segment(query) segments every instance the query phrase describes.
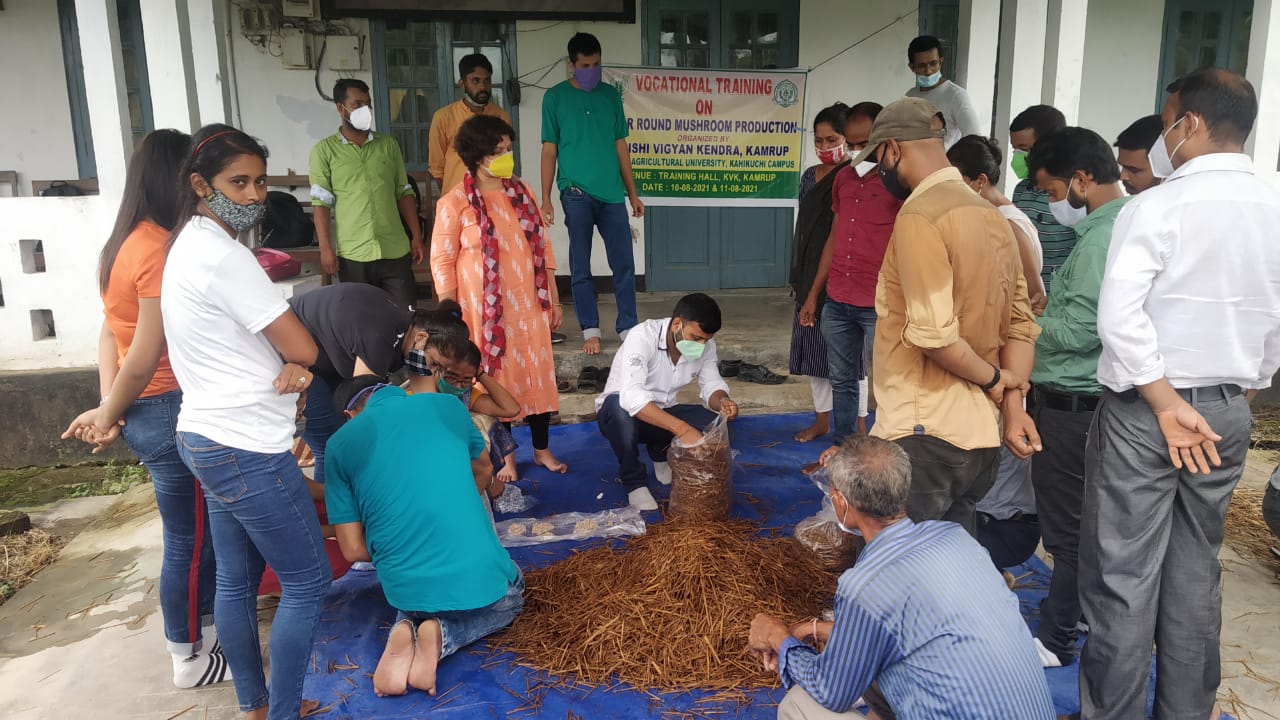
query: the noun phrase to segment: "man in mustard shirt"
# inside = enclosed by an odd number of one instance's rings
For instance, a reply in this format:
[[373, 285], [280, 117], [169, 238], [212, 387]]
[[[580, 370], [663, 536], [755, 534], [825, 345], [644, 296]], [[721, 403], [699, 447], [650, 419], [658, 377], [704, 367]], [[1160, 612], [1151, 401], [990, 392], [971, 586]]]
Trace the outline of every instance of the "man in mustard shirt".
[[[424, 261], [426, 257], [414, 194], [409, 182], [401, 149], [392, 136], [373, 133], [368, 84], [356, 79], [340, 79], [332, 92], [341, 124], [338, 132], [317, 143], [311, 151], [309, 172], [314, 219], [324, 273], [336, 274], [342, 282], [361, 282], [378, 286], [390, 293], [401, 306], [416, 307], [416, 292], [413, 265]], [[336, 242], [331, 227], [335, 214], [337, 222]], [[404, 234], [406, 225], [413, 235]]]
[[490, 115], [500, 117], [510, 126], [511, 120], [508, 112], [491, 102], [493, 69], [490, 61], [484, 54], [470, 54], [459, 60], [459, 84], [464, 96], [434, 113], [430, 129], [429, 156], [429, 173], [439, 186], [441, 196], [449, 192], [461, 183], [466, 172], [466, 168], [454, 148], [454, 142], [460, 127], [466, 120], [478, 115]]

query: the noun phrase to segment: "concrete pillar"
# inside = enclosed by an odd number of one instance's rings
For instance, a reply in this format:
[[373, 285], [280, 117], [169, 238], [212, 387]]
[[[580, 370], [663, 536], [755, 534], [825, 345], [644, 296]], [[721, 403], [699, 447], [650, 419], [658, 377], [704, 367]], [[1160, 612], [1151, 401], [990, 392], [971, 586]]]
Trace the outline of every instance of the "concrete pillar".
[[[1008, 126], [1014, 116], [1028, 107], [1042, 102], [1042, 86], [1044, 73], [1047, 9], [1044, 0], [1006, 0], [1003, 4], [1001, 16], [1001, 35], [995, 125], [995, 137], [1004, 142], [1007, 155], [1011, 148], [1008, 144]], [[1010, 192], [1017, 181], [1011, 172], [1005, 172], [1002, 179], [1006, 192]]]
[[1042, 94], [1042, 103], [1054, 106], [1063, 112], [1068, 125], [1078, 124], [1085, 47], [1088, 0], [1049, 0], [1047, 11], [1045, 54]]
[[958, 41], [960, 58], [956, 59], [956, 82], [966, 88], [978, 113], [981, 124], [987, 134], [991, 134], [995, 100], [1001, 2], [997, 0], [960, 0], [959, 36]]
[[94, 146], [100, 193], [112, 206], [122, 194], [127, 166], [133, 150], [131, 125], [128, 113], [116, 0], [75, 0], [76, 11], [91, 134]]
[[190, 32], [191, 69], [195, 86], [196, 114], [194, 126], [216, 123], [230, 123], [232, 118], [231, 113], [232, 103], [229, 80], [231, 73], [228, 66], [231, 49], [226, 35], [229, 4], [226, 0], [186, 0]]
[[1246, 76], [1254, 86], [1259, 98], [1259, 112], [1250, 141], [1246, 146], [1246, 151], [1252, 154], [1258, 171], [1266, 176], [1274, 176], [1280, 164], [1280, 3], [1275, 0], [1254, 0], [1249, 52]]
[[147, 64], [152, 91], [151, 97], [155, 128], [171, 128], [190, 133], [199, 123], [191, 49], [191, 27], [188, 17], [186, 0], [140, 0], [140, 7], [145, 40]]

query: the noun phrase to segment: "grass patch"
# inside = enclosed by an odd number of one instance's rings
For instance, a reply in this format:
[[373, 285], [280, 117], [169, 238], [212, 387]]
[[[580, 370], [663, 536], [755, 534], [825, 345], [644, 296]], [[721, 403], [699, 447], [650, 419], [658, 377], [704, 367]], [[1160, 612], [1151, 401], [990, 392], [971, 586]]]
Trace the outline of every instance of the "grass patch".
[[149, 474], [143, 466], [133, 463], [114, 462], [104, 465], [85, 465], [57, 468], [26, 468], [15, 470], [0, 470], [0, 508], [33, 507], [64, 499], [104, 495], [119, 494], [132, 487], [149, 481]]
[[0, 537], [0, 604], [2, 604], [21, 588], [30, 583], [36, 574], [55, 560], [64, 543], [61, 539], [41, 529], [33, 529], [19, 535]]

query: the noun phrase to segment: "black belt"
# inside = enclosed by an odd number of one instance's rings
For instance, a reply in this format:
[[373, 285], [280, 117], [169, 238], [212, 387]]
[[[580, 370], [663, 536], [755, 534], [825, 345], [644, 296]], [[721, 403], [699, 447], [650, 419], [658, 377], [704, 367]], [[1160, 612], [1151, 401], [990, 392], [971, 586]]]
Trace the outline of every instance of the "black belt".
[[1033, 390], [1033, 400], [1037, 406], [1065, 412], [1090, 412], [1096, 409], [1100, 400], [1100, 396], [1057, 392], [1041, 386], [1035, 386]]
[[[1229, 400], [1244, 393], [1243, 389], [1238, 384], [1222, 384], [1192, 388], [1175, 388], [1175, 390], [1183, 399], [1192, 404], [1203, 401]], [[1130, 402], [1140, 399], [1140, 395], [1136, 389], [1130, 389], [1116, 394], [1119, 399], [1125, 402]]]

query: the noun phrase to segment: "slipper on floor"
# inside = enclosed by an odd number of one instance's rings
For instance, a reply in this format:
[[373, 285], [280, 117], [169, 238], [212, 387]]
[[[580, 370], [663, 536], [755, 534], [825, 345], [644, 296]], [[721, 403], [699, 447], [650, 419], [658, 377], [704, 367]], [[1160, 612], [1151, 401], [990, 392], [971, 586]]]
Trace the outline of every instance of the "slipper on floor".
[[562, 394], [573, 392], [576, 389], [575, 384], [567, 380], [564, 380], [557, 378], [557, 393]]
[[718, 369], [721, 376], [725, 378], [738, 377], [743, 362], [740, 360], [719, 360]]
[[567, 340], [567, 336], [564, 334], [556, 332], [551, 332], [551, 344], [561, 344]]
[[738, 373], [738, 378], [743, 381], [757, 384], [768, 385], [777, 385], [785, 382], [786, 377], [772, 372], [766, 367], [762, 365], [753, 365], [743, 363]]
[[583, 394], [594, 394], [600, 392], [600, 369], [595, 366], [585, 366], [579, 372], [576, 385], [577, 392]]

